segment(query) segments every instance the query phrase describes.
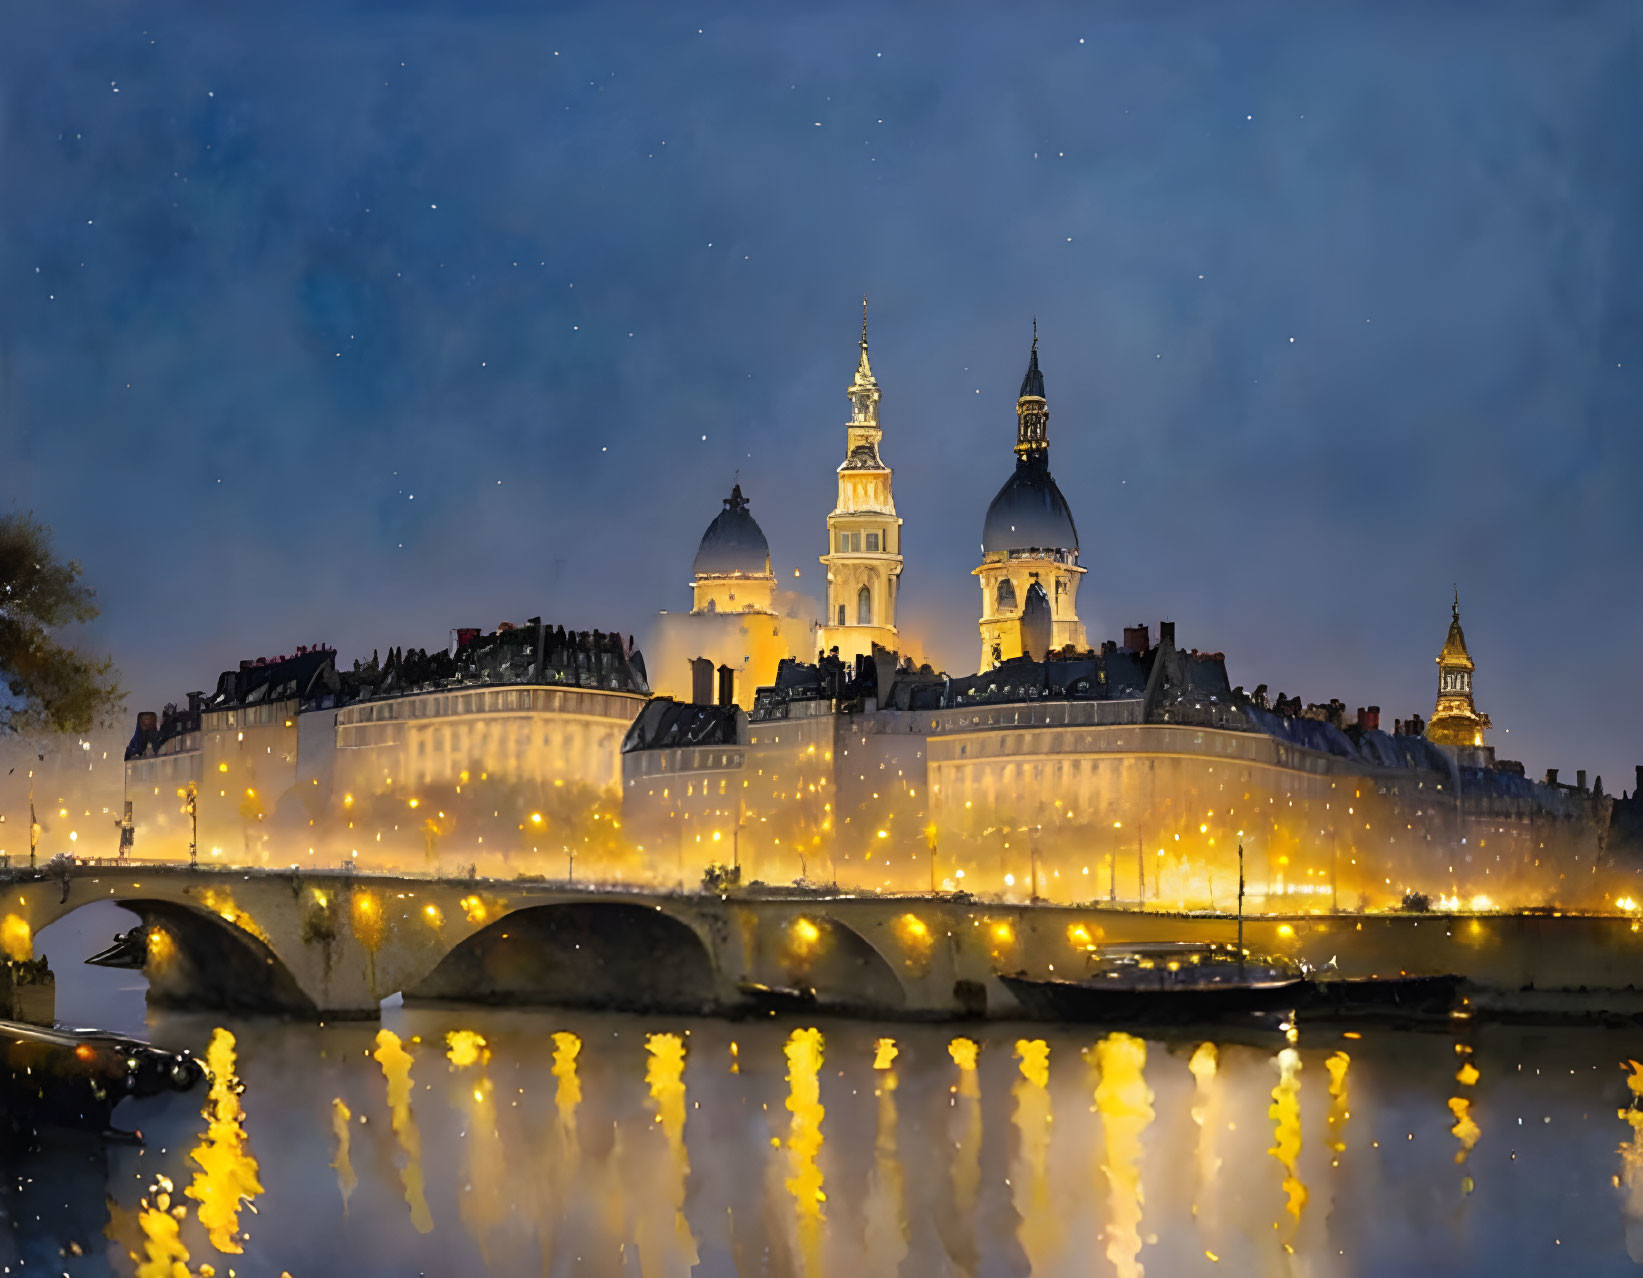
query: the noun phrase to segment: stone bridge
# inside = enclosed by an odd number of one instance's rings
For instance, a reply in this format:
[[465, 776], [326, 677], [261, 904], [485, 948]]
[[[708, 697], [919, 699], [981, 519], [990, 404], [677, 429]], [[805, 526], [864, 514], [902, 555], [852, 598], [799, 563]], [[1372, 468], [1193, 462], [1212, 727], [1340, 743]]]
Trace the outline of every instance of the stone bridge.
[[[985, 902], [957, 896], [669, 893], [525, 880], [456, 880], [343, 872], [297, 873], [107, 863], [0, 880], [0, 938], [13, 950], [56, 920], [92, 902], [111, 901], [138, 915], [146, 930], [146, 973], [152, 1001], [339, 1018], [374, 1018], [386, 996], [506, 1004], [576, 1004], [644, 1010], [728, 1012], [747, 1007], [747, 986], [811, 987], [824, 1007], [857, 1014], [910, 1018], [1019, 1014], [997, 972], [1077, 976], [1094, 944], [1159, 940], [1233, 941], [1237, 923], [1231, 916]], [[1336, 965], [1349, 976], [1399, 972], [1459, 973], [1478, 983], [1477, 1001], [1505, 1011], [1534, 1011], [1538, 1000], [1584, 998], [1584, 1009], [1643, 1014], [1643, 934], [1630, 916], [1381, 914], [1250, 918], [1244, 923], [1247, 947]]]

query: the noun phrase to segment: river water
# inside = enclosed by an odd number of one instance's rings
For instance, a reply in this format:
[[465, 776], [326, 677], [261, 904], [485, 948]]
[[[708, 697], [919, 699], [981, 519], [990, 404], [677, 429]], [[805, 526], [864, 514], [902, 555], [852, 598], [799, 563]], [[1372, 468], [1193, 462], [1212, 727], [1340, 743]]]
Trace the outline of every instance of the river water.
[[0, 1262], [6, 1273], [131, 1274], [156, 1233], [156, 1198], [168, 1180], [190, 1271], [246, 1275], [669, 1274], [1488, 1275], [1633, 1273], [1643, 1259], [1643, 1112], [1629, 1123], [1631, 1057], [1643, 1057], [1643, 1031], [1478, 1027], [1447, 1033], [1304, 1031], [1289, 1052], [1282, 1038], [1175, 1042], [1040, 1025], [915, 1025], [773, 1018], [747, 1022], [574, 1013], [386, 1007], [381, 1024], [306, 1025], [263, 1019], [145, 1012], [140, 976], [78, 965], [127, 919], [101, 907], [74, 914], [38, 938], [59, 974], [59, 1014], [205, 1052], [213, 1040], [244, 1086], [123, 1106], [116, 1120], [144, 1131], [141, 1149], [59, 1138], [13, 1164], [0, 1190]]

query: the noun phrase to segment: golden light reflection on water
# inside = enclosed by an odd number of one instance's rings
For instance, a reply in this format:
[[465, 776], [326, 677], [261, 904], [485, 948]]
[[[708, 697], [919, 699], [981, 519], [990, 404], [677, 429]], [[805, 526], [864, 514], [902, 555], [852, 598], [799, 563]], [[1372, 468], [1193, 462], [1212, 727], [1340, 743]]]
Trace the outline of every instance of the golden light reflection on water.
[[1631, 1102], [1617, 1114], [1631, 1128], [1631, 1138], [1620, 1145], [1622, 1164], [1620, 1180], [1625, 1192], [1623, 1207], [1626, 1247], [1629, 1258], [1635, 1263], [1643, 1264], [1643, 1062], [1628, 1060], [1625, 1065], [1630, 1071], [1626, 1079]]
[[1018, 1154], [1011, 1178], [1014, 1205], [1019, 1218], [1018, 1239], [1033, 1271], [1042, 1272], [1049, 1264], [1059, 1244], [1060, 1227], [1051, 1209], [1048, 1159], [1051, 1135], [1052, 1109], [1049, 1088], [1049, 1045], [1044, 1039], [1023, 1039], [1014, 1044], [1020, 1076], [1012, 1088], [1015, 1100], [1014, 1121], [1018, 1136]]
[[560, 1031], [553, 1034], [554, 1051], [552, 1073], [556, 1080], [555, 1104], [562, 1147], [570, 1156], [578, 1150], [577, 1110], [581, 1100], [581, 1090], [577, 1064], [582, 1045], [580, 1037], [574, 1033]]
[[1198, 1045], [1189, 1061], [1189, 1069], [1194, 1079], [1194, 1094], [1190, 1115], [1197, 1129], [1194, 1183], [1193, 1214], [1205, 1226], [1213, 1225], [1206, 1201], [1216, 1182], [1221, 1160], [1217, 1151], [1217, 1132], [1219, 1125], [1218, 1050], [1212, 1042], [1203, 1042]]
[[958, 1070], [958, 1078], [953, 1087], [954, 1116], [952, 1130], [954, 1148], [952, 1157], [953, 1215], [948, 1245], [955, 1268], [962, 1273], [973, 1273], [977, 1262], [974, 1218], [980, 1179], [980, 1151], [982, 1132], [979, 1081], [977, 1076], [978, 1046], [973, 1040], [960, 1035], [949, 1042], [949, 1054]]
[[1328, 1087], [1330, 1103], [1326, 1121], [1327, 1145], [1331, 1152], [1333, 1166], [1339, 1166], [1339, 1155], [1345, 1151], [1344, 1133], [1345, 1125], [1350, 1117], [1348, 1085], [1349, 1055], [1343, 1050], [1337, 1050], [1324, 1061], [1330, 1079]]
[[138, 1221], [142, 1236], [143, 1254], [136, 1257], [135, 1278], [192, 1278], [187, 1263], [191, 1255], [180, 1239], [180, 1223], [186, 1214], [183, 1205], [173, 1207], [171, 1203], [172, 1182], [161, 1176], [151, 1191], [152, 1198], [145, 1198], [141, 1204]]
[[250, 1204], [262, 1192], [257, 1161], [248, 1150], [240, 1100], [241, 1085], [236, 1073], [236, 1045], [234, 1035], [224, 1028], [215, 1029], [204, 1061], [210, 1086], [203, 1112], [208, 1126], [189, 1158], [198, 1169], [184, 1194], [198, 1202], [197, 1216], [215, 1250], [227, 1254], [243, 1253], [238, 1219], [243, 1204]]
[[824, 1039], [818, 1028], [795, 1029], [784, 1044], [789, 1092], [785, 1105], [791, 1114], [787, 1144], [789, 1174], [784, 1182], [793, 1202], [801, 1262], [807, 1276], [821, 1273], [821, 1231], [826, 1195], [818, 1158], [823, 1145], [822, 1125], [825, 1115], [819, 1092], [819, 1074], [823, 1059]]
[[411, 1075], [412, 1059], [393, 1030], [382, 1029], [378, 1032], [373, 1057], [379, 1063], [385, 1079], [392, 1126], [404, 1157], [401, 1175], [406, 1200], [414, 1229], [423, 1234], [433, 1231], [433, 1220], [426, 1200], [421, 1155], [421, 1138], [411, 1107], [412, 1083]]
[[865, 1243], [869, 1272], [876, 1274], [894, 1274], [907, 1255], [908, 1243], [902, 1167], [900, 1158], [896, 1092], [898, 1081], [894, 1064], [898, 1051], [895, 1039], [884, 1037], [875, 1041], [873, 1066], [876, 1076], [877, 1118], [873, 1167], [866, 1204]]
[[[397, 1202], [411, 1154], [429, 1178], [425, 1198], [460, 1214], [462, 1229], [445, 1231], [432, 1272], [537, 1272], [552, 1273], [743, 1274], [1084, 1273], [1137, 1277], [1149, 1272], [1365, 1274], [1366, 1236], [1383, 1257], [1463, 1268], [1480, 1241], [1439, 1236], [1452, 1211], [1422, 1222], [1418, 1204], [1459, 1202], [1454, 1161], [1469, 1150], [1443, 1100], [1464, 1098], [1477, 1122], [1478, 1057], [1432, 1035], [1345, 1043], [1352, 1050], [1253, 1050], [1188, 1040], [1180, 1056], [1121, 1034], [1093, 1044], [1098, 1085], [1086, 1091], [1079, 1039], [1046, 1027], [1030, 1039], [907, 1026], [894, 1039], [756, 1024], [736, 1027], [743, 1078], [725, 1072], [731, 1031], [703, 1023], [684, 1033], [638, 1036], [617, 1021], [579, 1035], [431, 1029], [424, 1020], [422, 1071], [440, 1050], [451, 1072], [412, 1084], [414, 1040], [380, 1036], [369, 1061], [367, 1032], [350, 1026], [352, 1067], [388, 1078], [399, 1152], [377, 1101], [356, 1100], [358, 1074], [337, 1100], [307, 1104], [311, 1183], [303, 1200], [287, 1136], [263, 1148], [264, 1072], [253, 1072], [251, 1128], [262, 1165], [262, 1228], [240, 1211], [252, 1234], [239, 1273], [274, 1273], [299, 1209], [329, 1233], [339, 1273], [417, 1272], [420, 1241]], [[1616, 1206], [1624, 1213], [1626, 1249], [1643, 1257], [1643, 1062], [1631, 1067], [1607, 1164], [1617, 1197], [1581, 1208], [1596, 1223], [1572, 1272], [1598, 1272], [1588, 1257], [1621, 1252]], [[148, 1274], [188, 1274], [210, 1250], [181, 1178], [163, 1210], [132, 1181], [119, 1243]], [[1544, 1074], [1577, 1107], [1591, 1104], [1587, 1070], [1545, 1069], [1546, 1058], [1493, 1072], [1489, 1111], [1509, 1116]], [[1513, 1210], [1504, 1145], [1514, 1145], [1521, 1167], [1543, 1167], [1560, 1129], [1540, 1127], [1535, 1107], [1536, 1136], [1505, 1141], [1468, 1212]], [[1319, 1071], [1315, 1097], [1302, 1096], [1303, 1060]], [[416, 1096], [423, 1137], [404, 1139]], [[245, 1028], [235, 1051], [249, 1066], [254, 1048]], [[1365, 1187], [1384, 1222], [1357, 1209]], [[1382, 1105], [1387, 1078], [1409, 1098]], [[1323, 1172], [1326, 1157], [1351, 1168], [1345, 1177]], [[348, 1257], [364, 1237], [381, 1253]], [[1404, 1115], [1424, 1109], [1426, 1136]], [[1395, 1075], [1380, 1064], [1422, 1062]], [[167, 1171], [192, 1155], [184, 1142]]]
[[[1472, 1103], [1469, 1095], [1463, 1094], [1449, 1098], [1447, 1103], [1455, 1122], [1450, 1130], [1460, 1144], [1460, 1149], [1455, 1152], [1454, 1160], [1457, 1165], [1464, 1165], [1481, 1136], [1481, 1129], [1472, 1112]], [[1464, 1088], [1472, 1088], [1477, 1082], [1481, 1074], [1471, 1060], [1471, 1048], [1464, 1044], [1456, 1044], [1456, 1052], [1463, 1060], [1455, 1076], [1458, 1084]], [[1468, 1174], [1462, 1181], [1462, 1191], [1467, 1194], [1473, 1193], [1476, 1184]]]
[[1138, 1258], [1143, 1241], [1139, 1231], [1143, 1208], [1141, 1165], [1144, 1133], [1154, 1118], [1154, 1093], [1145, 1081], [1146, 1045], [1142, 1040], [1118, 1031], [1101, 1040], [1095, 1047], [1100, 1080], [1095, 1089], [1095, 1106], [1102, 1118], [1104, 1149], [1102, 1169], [1108, 1181], [1108, 1217], [1105, 1252], [1120, 1278], [1139, 1278], [1145, 1271]]
[[1293, 1238], [1308, 1198], [1308, 1192], [1298, 1173], [1298, 1161], [1302, 1143], [1299, 1106], [1301, 1057], [1294, 1047], [1286, 1047], [1273, 1059], [1280, 1078], [1271, 1093], [1272, 1102], [1267, 1114], [1274, 1124], [1274, 1144], [1268, 1151], [1280, 1164], [1284, 1172], [1282, 1187], [1286, 1196], [1285, 1209], [1291, 1217], [1289, 1236]]
[[653, 1211], [641, 1211], [639, 1247], [642, 1272], [649, 1278], [653, 1275], [687, 1272], [698, 1260], [694, 1237], [683, 1210], [690, 1164], [684, 1138], [686, 1088], [684, 1083], [685, 1047], [682, 1037], [669, 1033], [652, 1033], [645, 1038], [649, 1060], [646, 1075], [652, 1107], [666, 1143], [668, 1174], [664, 1182], [665, 1206], [671, 1209], [671, 1219], [663, 1231]]
[[460, 1215], [469, 1228], [482, 1259], [489, 1265], [490, 1233], [502, 1220], [508, 1201], [501, 1140], [497, 1125], [492, 1080], [483, 1071], [492, 1054], [483, 1036], [470, 1030], [456, 1030], [447, 1034], [447, 1058], [455, 1071], [480, 1070], [471, 1082], [464, 1076], [459, 1092], [467, 1121], [465, 1170], [467, 1177], [459, 1202]]
[[347, 1211], [349, 1198], [357, 1184], [357, 1178], [351, 1162], [351, 1110], [340, 1097], [332, 1101], [332, 1125], [337, 1149], [330, 1166], [337, 1172], [338, 1187], [342, 1198], [344, 1215]]

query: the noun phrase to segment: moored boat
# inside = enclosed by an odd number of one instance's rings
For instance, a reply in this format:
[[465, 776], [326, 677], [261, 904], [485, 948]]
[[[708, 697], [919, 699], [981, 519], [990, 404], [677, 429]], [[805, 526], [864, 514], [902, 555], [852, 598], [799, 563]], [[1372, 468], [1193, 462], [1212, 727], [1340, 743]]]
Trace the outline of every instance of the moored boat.
[[138, 1139], [138, 1133], [117, 1130], [112, 1126], [113, 1110], [123, 1099], [151, 1097], [167, 1091], [188, 1091], [204, 1077], [203, 1065], [187, 1051], [174, 1052], [137, 1040], [97, 1030], [53, 1027], [0, 1020], [0, 1109], [14, 1129], [47, 1126], [75, 1128], [121, 1139]]
[[1088, 972], [1076, 979], [1034, 978], [1022, 973], [998, 977], [1028, 1015], [1036, 1018], [1099, 1023], [1172, 1024], [1205, 1022], [1253, 1013], [1290, 1011], [1307, 998], [1310, 984], [1301, 965], [1277, 956], [1253, 955], [1231, 945], [1169, 942], [1102, 946], [1088, 952]]

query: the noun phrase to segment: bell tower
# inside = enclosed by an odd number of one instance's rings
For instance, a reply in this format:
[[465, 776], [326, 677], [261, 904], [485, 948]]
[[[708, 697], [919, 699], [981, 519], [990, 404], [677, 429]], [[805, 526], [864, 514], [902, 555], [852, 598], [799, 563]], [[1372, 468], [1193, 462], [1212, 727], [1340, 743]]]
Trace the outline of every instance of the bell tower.
[[818, 632], [818, 645], [824, 652], [836, 646], [845, 661], [870, 653], [874, 643], [891, 650], [900, 648], [895, 619], [902, 563], [900, 521], [894, 510], [891, 469], [880, 459], [879, 387], [870, 366], [867, 334], [866, 301], [864, 297], [859, 363], [847, 392], [852, 407], [847, 429], [847, 456], [837, 470], [838, 494], [836, 506], [827, 518], [827, 553], [819, 558], [827, 573], [827, 609]]
[[1435, 708], [1427, 726], [1426, 738], [1435, 743], [1454, 746], [1481, 747], [1485, 745], [1484, 732], [1491, 726], [1489, 716], [1477, 712], [1473, 698], [1472, 681], [1475, 665], [1468, 651], [1458, 615], [1458, 586], [1452, 607], [1452, 619], [1448, 634], [1437, 658], [1440, 678]]

